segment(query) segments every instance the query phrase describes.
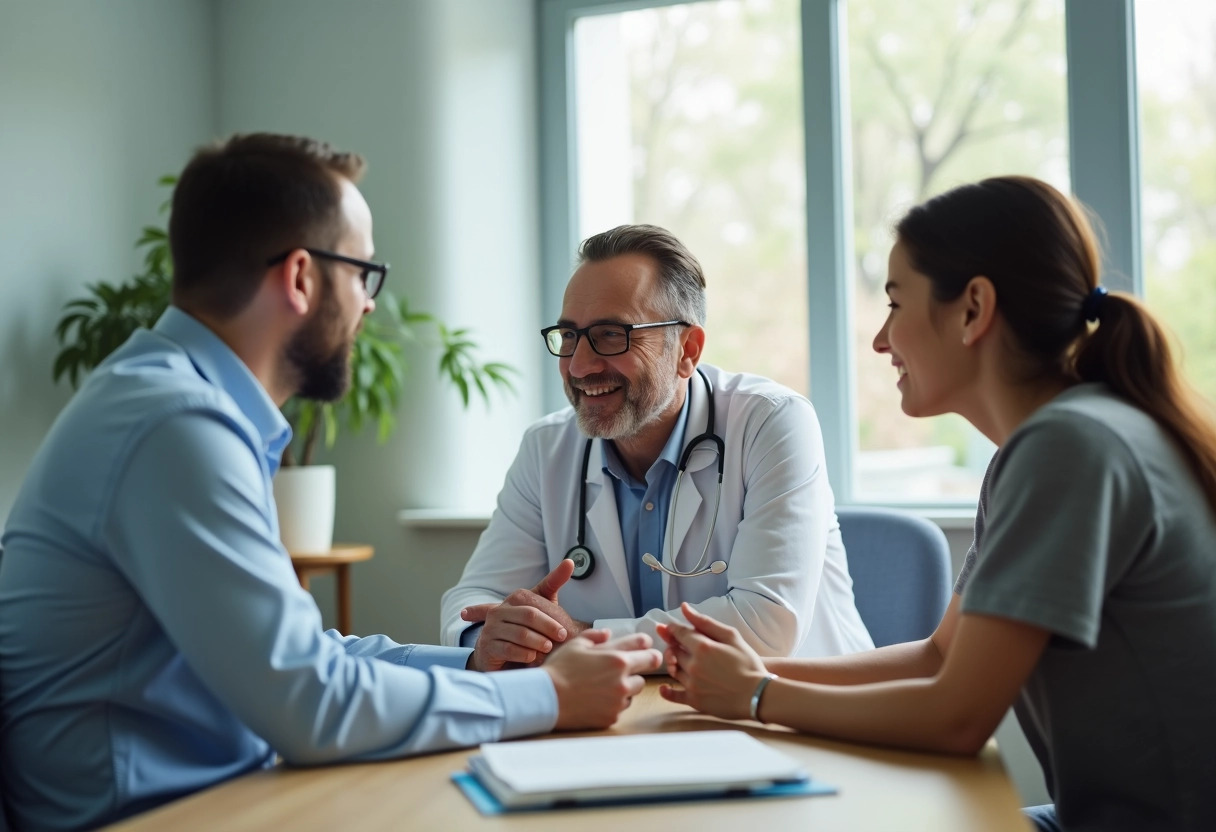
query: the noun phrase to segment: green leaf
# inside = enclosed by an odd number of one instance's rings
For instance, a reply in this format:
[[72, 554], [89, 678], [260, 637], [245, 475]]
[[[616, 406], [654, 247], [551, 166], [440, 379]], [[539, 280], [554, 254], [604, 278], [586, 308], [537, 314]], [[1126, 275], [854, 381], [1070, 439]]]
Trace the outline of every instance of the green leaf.
[[326, 403], [321, 409], [324, 420], [325, 442], [327, 448], [332, 448], [337, 438], [338, 422], [332, 405]]
[[456, 386], [460, 394], [463, 405], [467, 408], [469, 401], [469, 389], [468, 384], [463, 375], [457, 374], [453, 374], [449, 377]]
[[[299, 436], [306, 436], [311, 429], [317, 417], [317, 407], [315, 403], [309, 402], [299, 407], [298, 424], [292, 431]], [[293, 399], [292, 401], [299, 403], [298, 400]]]
[[382, 444], [389, 438], [395, 426], [395, 420], [390, 412], [386, 410], [380, 413], [378, 420], [377, 441]]
[[76, 308], [80, 308], [87, 309], [91, 311], [97, 311], [100, 307], [96, 300], [89, 298], [75, 299], [65, 304], [65, 309]]
[[142, 233], [136, 244], [137, 247], [148, 244], [152, 244], [168, 240], [168, 235], [166, 230], [155, 226], [146, 226], [142, 229]]
[[58, 341], [62, 343], [66, 340], [68, 330], [73, 326], [79, 327], [81, 324], [89, 319], [88, 315], [81, 313], [73, 313], [63, 317], [55, 329], [55, 333]]
[[55, 358], [52, 373], [52, 378], [56, 383], [65, 371], [72, 370], [72, 383], [75, 388], [75, 374], [74, 370], [79, 361], [79, 347], [70, 347], [61, 351]]

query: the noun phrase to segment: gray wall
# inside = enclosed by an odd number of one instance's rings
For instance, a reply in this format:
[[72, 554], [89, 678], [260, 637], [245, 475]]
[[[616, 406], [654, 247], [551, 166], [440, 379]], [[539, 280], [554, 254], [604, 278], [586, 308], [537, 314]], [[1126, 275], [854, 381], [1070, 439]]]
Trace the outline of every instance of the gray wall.
[[106, 4], [64, 0], [0, 1], [0, 519], [6, 517], [28, 466], [48, 427], [71, 394], [68, 384], [51, 385], [51, 366], [58, 346], [52, 333], [64, 302], [80, 293], [86, 281], [126, 279], [139, 264], [133, 244], [142, 226], [156, 219], [156, 208], [166, 195], [155, 184], [160, 175], [181, 168], [194, 145], [211, 137], [214, 131], [213, 8], [207, 0], [107, 0]]

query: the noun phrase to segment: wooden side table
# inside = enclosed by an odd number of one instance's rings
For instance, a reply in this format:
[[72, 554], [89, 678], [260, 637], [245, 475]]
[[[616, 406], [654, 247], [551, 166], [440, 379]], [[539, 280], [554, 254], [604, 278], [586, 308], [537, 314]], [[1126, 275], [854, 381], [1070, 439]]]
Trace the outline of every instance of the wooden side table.
[[351, 630], [351, 611], [349, 571], [351, 564], [372, 559], [375, 550], [371, 545], [353, 544], [335, 544], [329, 552], [324, 554], [291, 554], [292, 565], [303, 588], [308, 591], [311, 576], [336, 571], [337, 585], [337, 598], [338, 630], [344, 635], [349, 635]]

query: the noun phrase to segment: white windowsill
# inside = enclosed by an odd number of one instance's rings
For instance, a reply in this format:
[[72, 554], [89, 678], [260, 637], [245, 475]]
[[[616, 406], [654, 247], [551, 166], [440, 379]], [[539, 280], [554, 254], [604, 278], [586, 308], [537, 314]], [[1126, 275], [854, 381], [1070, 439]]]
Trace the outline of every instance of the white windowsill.
[[[491, 513], [483, 511], [438, 508], [434, 509], [403, 509], [397, 513], [398, 524], [406, 528], [426, 530], [482, 530], [488, 525]], [[961, 508], [901, 507], [901, 509], [925, 517], [946, 531], [969, 530], [974, 526], [975, 508]]]
[[484, 511], [439, 508], [441, 509], [400, 509], [397, 514], [398, 523], [404, 528], [434, 530], [479, 530], [487, 527], [491, 513]]

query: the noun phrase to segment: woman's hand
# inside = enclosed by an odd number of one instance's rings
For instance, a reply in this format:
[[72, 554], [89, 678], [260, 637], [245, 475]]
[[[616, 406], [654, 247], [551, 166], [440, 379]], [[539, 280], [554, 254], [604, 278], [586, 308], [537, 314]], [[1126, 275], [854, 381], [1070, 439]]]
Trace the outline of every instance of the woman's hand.
[[660, 694], [669, 701], [690, 706], [704, 713], [728, 719], [745, 719], [750, 717], [750, 699], [758, 684], [768, 673], [762, 660], [743, 639], [737, 630], [700, 613], [686, 603], [680, 608], [690, 624], [658, 624], [658, 634], [666, 641], [665, 660], [667, 672], [682, 686], [682, 690], [669, 685], [660, 686]]

